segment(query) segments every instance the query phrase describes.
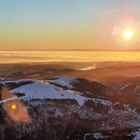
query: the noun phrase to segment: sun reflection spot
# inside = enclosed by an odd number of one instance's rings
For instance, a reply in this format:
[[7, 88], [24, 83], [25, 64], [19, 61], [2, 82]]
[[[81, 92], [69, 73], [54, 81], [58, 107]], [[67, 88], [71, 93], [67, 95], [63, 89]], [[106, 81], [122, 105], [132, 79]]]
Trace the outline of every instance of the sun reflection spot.
[[12, 106], [11, 104], [11, 109], [14, 110], [18, 107], [14, 104]]

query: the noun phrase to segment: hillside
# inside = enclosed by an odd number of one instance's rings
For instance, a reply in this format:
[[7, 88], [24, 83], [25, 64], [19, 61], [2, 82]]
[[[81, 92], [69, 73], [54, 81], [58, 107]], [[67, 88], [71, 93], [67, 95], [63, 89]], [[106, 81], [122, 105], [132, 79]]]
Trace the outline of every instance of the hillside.
[[[110, 139], [116, 138], [120, 139], [123, 138], [128, 139], [137, 138], [139, 134], [140, 119], [140, 115], [138, 110], [139, 106], [135, 105], [128, 101], [127, 103], [119, 98], [120, 94], [113, 93], [113, 89], [118, 87], [114, 83], [113, 88], [109, 87], [100, 83], [80, 78], [62, 77], [55, 77], [47, 80], [36, 80], [28, 79], [14, 80], [5, 78], [1, 78], [0, 83], [1, 87], [4, 87], [2, 91], [2, 101], [0, 101], [3, 107], [2, 113], [4, 117], [4, 127], [0, 129], [2, 129], [4, 137], [8, 140], [10, 138], [11, 140], [20, 139], [35, 139], [40, 140], [47, 139], [45, 140], [74, 139], [83, 139], [87, 140], [96, 139]], [[123, 91], [121, 95], [124, 95]], [[126, 87], [124, 84], [124, 88]]]

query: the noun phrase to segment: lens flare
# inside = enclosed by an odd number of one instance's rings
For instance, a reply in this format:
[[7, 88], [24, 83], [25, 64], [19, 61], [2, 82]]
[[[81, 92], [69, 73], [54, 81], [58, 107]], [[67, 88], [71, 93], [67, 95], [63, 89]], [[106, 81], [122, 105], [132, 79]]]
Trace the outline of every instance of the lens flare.
[[12, 110], [14, 110], [18, 107], [14, 104], [12, 104], [11, 107]]
[[25, 104], [19, 99], [18, 98], [14, 99], [13, 97], [17, 96], [15, 95], [8, 90], [7, 88], [3, 88], [1, 92], [1, 100], [4, 101], [2, 105], [3, 105], [3, 108], [4, 110], [10, 118], [14, 121], [18, 123], [22, 122], [23, 123], [30, 123], [32, 120], [28, 112], [28, 110]]

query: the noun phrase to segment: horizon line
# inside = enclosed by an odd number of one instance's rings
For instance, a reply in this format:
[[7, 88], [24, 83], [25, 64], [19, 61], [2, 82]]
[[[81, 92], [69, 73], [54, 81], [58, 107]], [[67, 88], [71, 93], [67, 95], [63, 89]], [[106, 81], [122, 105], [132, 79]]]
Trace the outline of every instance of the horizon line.
[[98, 50], [94, 49], [96, 50], [92, 49], [80, 50], [81, 49], [71, 50], [67, 50], [63, 49], [63, 50], [58, 49], [60, 50], [55, 49], [57, 50], [53, 49], [47, 49], [49, 50], [46, 49], [44, 50], [0, 50], [1, 51], [110, 51], [113, 52], [118, 51], [122, 52], [120, 51], [125, 52], [131, 52], [129, 51], [136, 52], [140, 52], [140, 49], [136, 50], [137, 49], [131, 50], [133, 49], [125, 50]]

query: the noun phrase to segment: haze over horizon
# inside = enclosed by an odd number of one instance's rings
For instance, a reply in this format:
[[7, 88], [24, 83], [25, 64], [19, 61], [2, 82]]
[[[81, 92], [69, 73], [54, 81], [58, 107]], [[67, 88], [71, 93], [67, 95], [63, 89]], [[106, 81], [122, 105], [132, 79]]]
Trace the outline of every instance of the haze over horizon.
[[0, 1], [0, 16], [1, 20], [0, 25], [0, 50], [140, 50], [140, 10], [140, 0], [108, 0], [104, 1], [92, 0], [69, 0], [71, 1], [59, 0], [61, 1], [54, 0], [48, 1], [50, 0], [25, 0], [23, 1], [15, 0]]

